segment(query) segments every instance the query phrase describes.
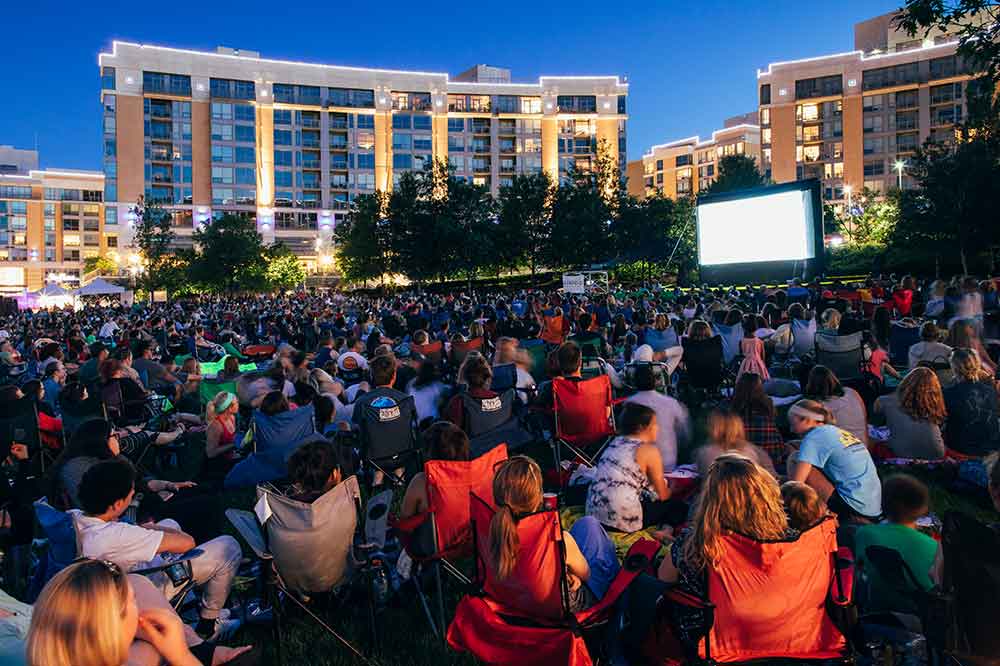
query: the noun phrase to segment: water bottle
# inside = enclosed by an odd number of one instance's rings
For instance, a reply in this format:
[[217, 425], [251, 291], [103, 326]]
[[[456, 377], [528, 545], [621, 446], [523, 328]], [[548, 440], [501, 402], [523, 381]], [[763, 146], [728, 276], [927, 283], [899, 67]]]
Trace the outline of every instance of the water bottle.
[[374, 557], [370, 562], [374, 568], [372, 575], [372, 592], [375, 605], [377, 609], [383, 609], [387, 604], [391, 589], [391, 584], [382, 560]]

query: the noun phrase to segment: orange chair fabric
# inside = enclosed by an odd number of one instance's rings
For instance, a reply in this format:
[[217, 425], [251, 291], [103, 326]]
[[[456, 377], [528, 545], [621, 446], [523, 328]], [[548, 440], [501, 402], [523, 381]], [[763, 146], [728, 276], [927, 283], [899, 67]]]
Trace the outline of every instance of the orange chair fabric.
[[418, 344], [414, 343], [410, 345], [411, 350], [421, 354], [433, 363], [440, 363], [443, 355], [443, 343], [439, 340], [423, 344]]
[[564, 318], [562, 315], [558, 316], [551, 316], [545, 315], [543, 318], [543, 324], [542, 331], [539, 337], [546, 342], [550, 344], [558, 345], [562, 344], [565, 336], [564, 323]]
[[[725, 550], [721, 564], [709, 568], [708, 579], [709, 600], [716, 606], [714, 623], [710, 635], [712, 658], [722, 663], [774, 658], [828, 659], [842, 656], [846, 641], [828, 615], [825, 604], [834, 575], [833, 556], [837, 551], [836, 520], [829, 519], [802, 533], [797, 541], [761, 543], [739, 535], [725, 535]], [[704, 656], [704, 640], [698, 649]]]
[[457, 367], [463, 362], [468, 354], [473, 351], [482, 351], [484, 341], [482, 337], [479, 337], [464, 341], [451, 342], [450, 357], [450, 363]]

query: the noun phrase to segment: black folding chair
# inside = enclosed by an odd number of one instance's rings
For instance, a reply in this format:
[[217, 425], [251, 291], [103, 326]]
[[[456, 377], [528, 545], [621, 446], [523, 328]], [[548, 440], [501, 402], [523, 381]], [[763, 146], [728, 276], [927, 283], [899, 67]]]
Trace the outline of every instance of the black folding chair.
[[[407, 469], [416, 469], [422, 462], [422, 455], [417, 443], [418, 418], [413, 395], [398, 400], [387, 397], [380, 397], [355, 407], [361, 411], [359, 434], [359, 452], [363, 468], [369, 466], [371, 474], [369, 481], [373, 486], [378, 473], [400, 488], [405, 488], [408, 477]], [[404, 470], [398, 475], [395, 470]]]

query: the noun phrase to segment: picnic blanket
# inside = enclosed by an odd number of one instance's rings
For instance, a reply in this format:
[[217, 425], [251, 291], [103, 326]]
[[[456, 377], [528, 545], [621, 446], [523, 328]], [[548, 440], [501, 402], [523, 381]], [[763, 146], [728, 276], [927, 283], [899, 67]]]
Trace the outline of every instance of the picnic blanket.
[[[215, 376], [223, 370], [225, 361], [228, 355], [215, 362], [201, 361], [200, 365], [203, 376]], [[250, 362], [248, 363], [240, 363], [239, 368], [240, 372], [252, 372], [258, 369], [256, 363]], [[192, 356], [189, 354], [176, 356], [174, 360], [175, 364], [179, 366], [183, 365], [184, 361]]]

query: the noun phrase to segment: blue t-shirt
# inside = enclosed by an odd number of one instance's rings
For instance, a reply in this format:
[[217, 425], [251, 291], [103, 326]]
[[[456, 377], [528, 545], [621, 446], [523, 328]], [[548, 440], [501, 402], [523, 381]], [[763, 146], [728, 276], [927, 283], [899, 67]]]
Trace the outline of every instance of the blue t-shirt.
[[800, 446], [798, 459], [809, 464], [822, 471], [833, 485], [840, 496], [853, 510], [867, 517], [881, 516], [881, 486], [873, 460], [865, 445], [852, 434], [833, 425], [823, 425], [812, 429], [805, 435]]

